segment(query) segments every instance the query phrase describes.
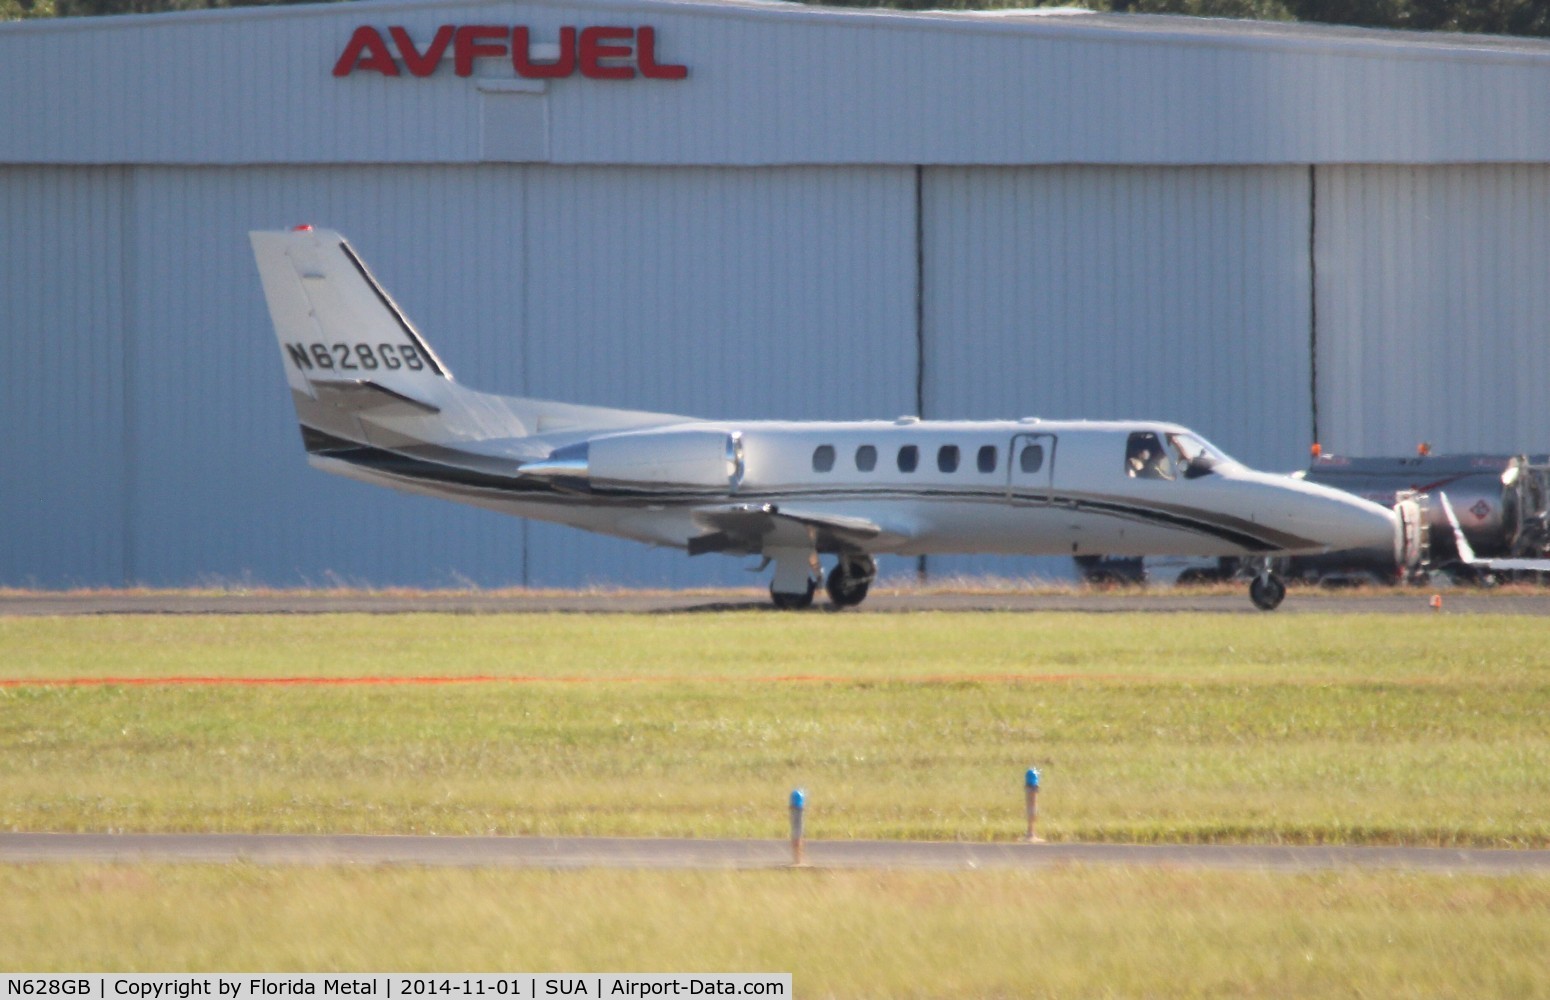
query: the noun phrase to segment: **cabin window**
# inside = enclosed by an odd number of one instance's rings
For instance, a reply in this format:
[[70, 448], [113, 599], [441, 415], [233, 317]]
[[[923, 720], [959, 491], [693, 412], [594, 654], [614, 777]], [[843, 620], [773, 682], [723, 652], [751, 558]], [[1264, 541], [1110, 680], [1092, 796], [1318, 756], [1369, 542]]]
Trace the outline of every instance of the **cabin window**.
[[939, 448], [937, 459], [937, 468], [944, 473], [954, 473], [958, 467], [960, 458], [959, 448], [955, 445], [944, 445]]
[[1044, 460], [1044, 450], [1041, 444], [1026, 444], [1022, 449], [1019, 456], [1019, 467], [1022, 473], [1027, 474], [1037, 473], [1041, 470]]
[[1172, 480], [1174, 476], [1172, 462], [1157, 434], [1149, 431], [1133, 432], [1128, 438], [1125, 463], [1126, 474], [1131, 478]]
[[897, 466], [899, 471], [905, 473], [911, 473], [915, 471], [918, 465], [919, 457], [918, 447], [914, 445], [905, 445], [900, 448], [897, 455]]
[[824, 473], [831, 472], [835, 464], [836, 452], [834, 446], [825, 444], [817, 447], [813, 453], [812, 464], [814, 471]]
[[977, 467], [979, 472], [988, 474], [996, 471], [997, 461], [997, 448], [993, 445], [984, 445], [979, 448], [977, 454]]
[[855, 463], [858, 470], [864, 472], [870, 472], [874, 470], [877, 459], [877, 449], [871, 445], [863, 445], [857, 448], [855, 455]]

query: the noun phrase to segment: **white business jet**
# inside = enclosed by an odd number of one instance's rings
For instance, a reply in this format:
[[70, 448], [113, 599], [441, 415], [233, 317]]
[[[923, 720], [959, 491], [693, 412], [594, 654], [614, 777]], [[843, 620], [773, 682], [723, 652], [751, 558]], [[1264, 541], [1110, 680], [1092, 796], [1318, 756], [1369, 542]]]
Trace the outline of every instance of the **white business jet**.
[[[254, 232], [251, 238], [309, 460], [314, 467], [364, 481], [687, 551], [761, 557], [774, 565], [771, 595], [779, 608], [809, 607], [821, 581], [835, 606], [859, 605], [875, 577], [877, 554], [980, 553], [1042, 555], [1123, 554], [1263, 557], [1249, 594], [1267, 611], [1280, 604], [1286, 588], [1271, 569], [1270, 556], [1372, 546], [1406, 547], [1400, 516], [1384, 507], [1323, 486], [1247, 469], [1183, 426], [1163, 422], [941, 421], [796, 422], [712, 420], [494, 395], [463, 388], [339, 233], [299, 226], [289, 232]], [[819, 557], [836, 557], [825, 579]]]

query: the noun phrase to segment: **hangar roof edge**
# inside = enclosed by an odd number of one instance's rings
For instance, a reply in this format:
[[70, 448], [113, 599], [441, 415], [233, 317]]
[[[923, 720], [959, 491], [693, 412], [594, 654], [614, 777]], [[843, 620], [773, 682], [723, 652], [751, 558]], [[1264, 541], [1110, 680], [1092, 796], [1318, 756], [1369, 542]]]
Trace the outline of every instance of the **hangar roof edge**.
[[433, 9], [525, 6], [546, 7], [589, 7], [604, 11], [650, 11], [733, 18], [778, 18], [786, 23], [868, 24], [881, 28], [917, 29], [928, 26], [953, 32], [1071, 38], [1075, 40], [1166, 44], [1420, 58], [1540, 60], [1550, 58], [1550, 40], [1519, 36], [1483, 35], [1178, 15], [1101, 13], [1073, 7], [984, 10], [939, 10], [911, 11], [876, 8], [829, 7], [786, 0], [518, 0], [354, 0], [348, 3], [287, 4], [158, 13], [0, 22], [0, 35], [111, 31], [211, 22], [289, 20], [312, 17], [348, 17], [359, 20], [389, 12]]

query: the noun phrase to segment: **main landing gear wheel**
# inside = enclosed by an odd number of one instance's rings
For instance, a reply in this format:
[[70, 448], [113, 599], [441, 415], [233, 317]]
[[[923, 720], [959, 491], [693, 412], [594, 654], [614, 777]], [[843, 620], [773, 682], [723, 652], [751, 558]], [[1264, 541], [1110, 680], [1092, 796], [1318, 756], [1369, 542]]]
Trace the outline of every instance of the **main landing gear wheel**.
[[1275, 610], [1284, 600], [1286, 589], [1281, 579], [1274, 572], [1257, 576], [1251, 581], [1249, 593], [1252, 603], [1261, 610], [1266, 611]]
[[776, 591], [772, 585], [770, 592], [772, 600], [776, 608], [783, 610], [799, 610], [809, 608], [813, 603], [816, 590], [816, 580], [808, 578], [805, 592], [788, 593]]
[[867, 555], [848, 559], [843, 558], [830, 572], [826, 579], [826, 589], [832, 603], [837, 607], [851, 607], [862, 603], [876, 574], [875, 562]]

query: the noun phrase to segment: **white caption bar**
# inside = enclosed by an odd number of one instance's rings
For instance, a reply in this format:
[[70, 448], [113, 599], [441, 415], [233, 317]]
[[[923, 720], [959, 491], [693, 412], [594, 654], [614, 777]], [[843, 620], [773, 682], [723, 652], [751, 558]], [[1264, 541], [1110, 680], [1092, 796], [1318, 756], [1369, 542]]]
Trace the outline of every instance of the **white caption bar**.
[[568, 997], [605, 998], [702, 997], [725, 996], [790, 998], [791, 973], [586, 973], [424, 974], [402, 973], [344, 974], [46, 974], [0, 974], [0, 1000], [15, 998], [67, 1000], [187, 1000], [207, 997], [216, 1000], [281, 1000], [292, 997], [372, 997], [381, 1000], [437, 1000]]

